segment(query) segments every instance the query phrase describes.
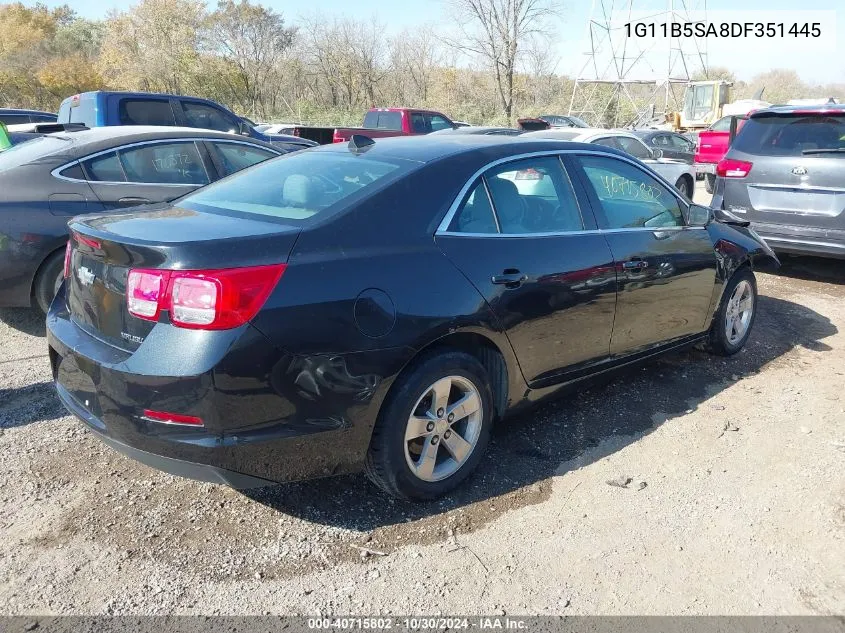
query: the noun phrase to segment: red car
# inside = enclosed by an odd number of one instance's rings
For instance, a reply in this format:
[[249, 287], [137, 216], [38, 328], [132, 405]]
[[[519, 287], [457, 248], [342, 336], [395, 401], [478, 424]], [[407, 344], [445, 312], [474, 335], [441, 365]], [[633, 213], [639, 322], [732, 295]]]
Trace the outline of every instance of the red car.
[[421, 135], [445, 129], [452, 129], [457, 127], [449, 118], [439, 112], [421, 109], [405, 108], [371, 108], [364, 117], [363, 126], [359, 128], [298, 126], [293, 129], [293, 135], [312, 140], [320, 144], [338, 143], [347, 142], [353, 134], [362, 134], [372, 138], [411, 135]]
[[[713, 193], [714, 189], [716, 164], [726, 155], [730, 144], [730, 136], [731, 116], [724, 116], [711, 125], [709, 129], [699, 132], [694, 159], [696, 174], [705, 174], [705, 188], [708, 193]], [[744, 122], [744, 118], [739, 118], [737, 122], [737, 133]]]

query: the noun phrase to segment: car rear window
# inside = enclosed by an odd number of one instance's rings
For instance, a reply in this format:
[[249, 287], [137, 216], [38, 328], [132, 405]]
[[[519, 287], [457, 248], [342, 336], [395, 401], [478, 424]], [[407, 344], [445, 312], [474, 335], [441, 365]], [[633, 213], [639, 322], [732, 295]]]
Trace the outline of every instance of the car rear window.
[[402, 113], [397, 111], [377, 111], [373, 112], [368, 112], [365, 116], [363, 127], [369, 129], [402, 130]]
[[336, 210], [410, 171], [417, 163], [395, 159], [373, 160], [363, 156], [328, 151], [290, 154], [278, 159], [268, 161], [228, 177], [183, 198], [176, 203], [181, 207], [247, 217], [261, 216], [286, 220], [304, 220]]
[[756, 155], [773, 156], [799, 156], [807, 154], [834, 155], [840, 152], [845, 156], [845, 115], [807, 115], [797, 114], [795, 115], [767, 115], [751, 118], [744, 124], [732, 147], [740, 152]]
[[0, 172], [28, 163], [64, 149], [68, 147], [70, 141], [62, 137], [54, 136], [41, 136], [13, 146], [0, 153]]

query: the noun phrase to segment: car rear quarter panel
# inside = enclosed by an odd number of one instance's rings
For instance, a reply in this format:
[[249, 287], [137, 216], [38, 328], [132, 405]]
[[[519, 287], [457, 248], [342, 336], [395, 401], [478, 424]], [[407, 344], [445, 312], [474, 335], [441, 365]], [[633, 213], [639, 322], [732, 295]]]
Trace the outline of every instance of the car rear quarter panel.
[[0, 174], [0, 294], [0, 305], [7, 307], [29, 307], [34, 279], [39, 268], [47, 257], [64, 247], [67, 237], [67, 222], [72, 217], [90, 210], [89, 203], [96, 198], [85, 183], [73, 183], [57, 179], [50, 174], [51, 169], [71, 159], [70, 155], [63, 155], [24, 165]]
[[707, 229], [713, 243], [717, 261], [717, 274], [711, 304], [711, 317], [719, 307], [726, 283], [742, 267], [747, 265], [753, 270], [780, 266], [779, 262], [769, 250], [755, 238], [748, 228], [715, 221], [709, 224]]

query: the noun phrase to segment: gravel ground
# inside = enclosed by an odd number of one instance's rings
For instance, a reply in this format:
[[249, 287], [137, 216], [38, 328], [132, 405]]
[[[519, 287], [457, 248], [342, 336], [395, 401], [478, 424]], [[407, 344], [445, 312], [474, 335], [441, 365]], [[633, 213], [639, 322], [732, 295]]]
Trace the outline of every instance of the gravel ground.
[[385, 497], [359, 475], [269, 488], [246, 495], [227, 488], [170, 477], [129, 460], [105, 447], [62, 409], [52, 391], [42, 323], [30, 310], [0, 310], [0, 614], [294, 614], [359, 613], [656, 614], [845, 614], [845, 296], [845, 262], [791, 258], [778, 275], [759, 275], [759, 316], [746, 351], [727, 361], [695, 350], [649, 363], [500, 426], [478, 474], [460, 491], [440, 504], [408, 505]]

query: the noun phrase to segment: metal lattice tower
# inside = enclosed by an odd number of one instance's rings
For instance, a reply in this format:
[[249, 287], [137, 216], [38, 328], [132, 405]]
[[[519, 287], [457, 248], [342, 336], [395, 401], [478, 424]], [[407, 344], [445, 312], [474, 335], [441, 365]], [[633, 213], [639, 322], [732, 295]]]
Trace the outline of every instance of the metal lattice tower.
[[707, 0], [593, 0], [585, 37], [589, 49], [585, 52], [586, 59], [577, 70], [568, 113], [584, 118], [591, 125], [619, 127], [650, 118], [657, 112], [677, 111], [682, 107], [683, 87], [695, 74], [707, 74], [706, 40], [701, 38], [665, 38], [641, 39], [627, 36], [625, 23], [637, 21], [648, 24], [687, 23], [706, 19]]

